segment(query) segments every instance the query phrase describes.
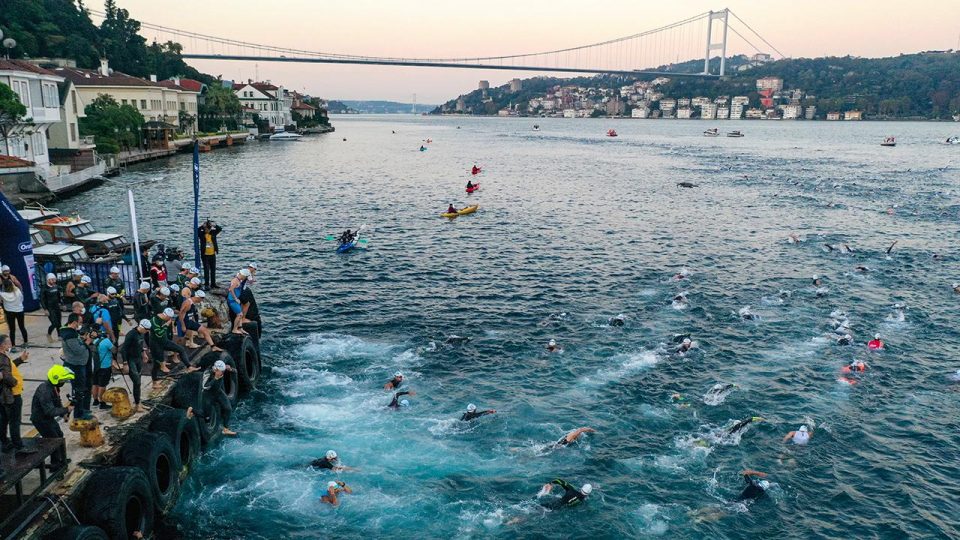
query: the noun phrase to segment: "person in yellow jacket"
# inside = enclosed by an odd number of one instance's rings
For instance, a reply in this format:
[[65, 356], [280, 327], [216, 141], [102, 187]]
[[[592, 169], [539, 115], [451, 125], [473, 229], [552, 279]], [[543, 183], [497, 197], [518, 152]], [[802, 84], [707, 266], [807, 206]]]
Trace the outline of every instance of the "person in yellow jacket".
[[4, 453], [24, 450], [20, 432], [20, 424], [22, 412], [23, 375], [19, 372], [18, 365], [29, 359], [29, 352], [25, 350], [16, 362], [8, 356], [12, 345], [8, 336], [0, 334], [0, 448]]

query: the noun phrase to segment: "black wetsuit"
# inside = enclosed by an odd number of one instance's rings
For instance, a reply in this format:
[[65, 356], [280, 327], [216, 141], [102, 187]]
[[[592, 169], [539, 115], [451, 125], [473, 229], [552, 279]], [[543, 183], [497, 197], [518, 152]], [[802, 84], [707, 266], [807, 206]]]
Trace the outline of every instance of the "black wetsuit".
[[42, 288], [40, 302], [42, 307], [48, 311], [49, 325], [47, 331], [47, 336], [51, 335], [54, 330], [58, 331], [62, 323], [61, 318], [60, 304], [62, 296], [58, 284], [51, 285], [46, 285]]
[[132, 386], [132, 392], [135, 404], [139, 404], [141, 399], [141, 375], [143, 367], [142, 357], [144, 344], [144, 337], [138, 330], [137, 326], [128, 331], [120, 348], [120, 356], [128, 365], [129, 378]]
[[259, 339], [262, 331], [262, 321], [256, 301], [251, 287], [245, 287], [239, 298], [241, 306], [248, 305], [246, 319], [256, 323], [256, 338]]
[[753, 422], [754, 418], [755, 417], [751, 417], [744, 420], [740, 421], [729, 429], [728, 430], [728, 434], [732, 435], [738, 432], [744, 428], [748, 425]]
[[333, 462], [324, 457], [313, 460], [310, 465], [315, 468], [324, 469], [329, 469], [331, 470], [338, 466]]
[[765, 494], [764, 488], [759, 484], [758, 480], [749, 475], [744, 475], [743, 477], [747, 485], [736, 500], [741, 501], [760, 498]]
[[495, 411], [489, 410], [481, 411], [466, 412], [461, 416], [460, 421], [470, 421], [488, 414], [491, 414]]
[[557, 508], [574, 506], [582, 502], [586, 499], [586, 496], [573, 486], [564, 480], [560, 479], [557, 479], [550, 483], [561, 486], [564, 490], [564, 495], [558, 499], [554, 499], [543, 504], [543, 506], [550, 508]]
[[395, 389], [399, 388], [403, 383], [404, 379], [401, 378], [399, 379], [395, 377], [388, 381], [389, 384], [392, 384], [392, 388]]
[[411, 392], [407, 391], [396, 392], [391, 402], [387, 407], [397, 409], [400, 407], [399, 402], [399, 398], [404, 395], [407, 395]]

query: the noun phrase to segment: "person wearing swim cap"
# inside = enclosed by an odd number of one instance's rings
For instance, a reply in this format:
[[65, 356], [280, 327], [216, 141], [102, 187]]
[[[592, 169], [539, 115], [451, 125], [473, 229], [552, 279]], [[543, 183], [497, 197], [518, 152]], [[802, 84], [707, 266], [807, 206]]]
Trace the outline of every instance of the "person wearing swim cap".
[[867, 370], [868, 366], [863, 360], [858, 359], [854, 359], [849, 365], [843, 367], [841, 370], [843, 373], [864, 372]]
[[783, 442], [786, 443], [791, 442], [796, 445], [804, 445], [808, 444], [812, 433], [806, 425], [802, 425], [795, 431], [791, 431], [784, 437]]
[[683, 355], [688, 352], [693, 348], [693, 341], [689, 338], [684, 338], [680, 345], [675, 351], [676, 354]]
[[586, 483], [579, 489], [562, 479], [556, 479], [549, 483], [545, 484], [538, 495], [538, 497], [545, 496], [551, 493], [554, 485], [557, 485], [564, 489], [564, 494], [559, 498], [553, 499], [545, 503], [541, 503], [544, 507], [554, 509], [576, 506], [586, 500], [588, 496], [592, 493], [593, 488], [591, 484]]
[[739, 432], [745, 428], [745, 427], [754, 422], [760, 422], [764, 420], [764, 418], [757, 416], [752, 416], [738, 422], [726, 431], [728, 435], [733, 435]]
[[954, 293], [959, 294], [960, 294], [960, 283], [956, 283], [956, 282], [952, 284], [952, 289]]
[[817, 275], [812, 276], [812, 282], [813, 286], [818, 288], [823, 286], [823, 282], [821, 278]]
[[154, 388], [159, 390], [160, 384], [160, 372], [169, 373], [170, 369], [165, 362], [166, 351], [175, 352], [179, 358], [178, 362], [188, 363], [189, 357], [185, 348], [172, 340], [174, 319], [176, 315], [172, 308], [167, 307], [160, 313], [156, 315], [150, 320], [151, 326], [147, 342], [150, 350], [153, 365], [151, 376]]
[[40, 305], [46, 312], [50, 324], [47, 330], [48, 342], [57, 342], [57, 338], [52, 336], [53, 331], [57, 331], [59, 336], [59, 329], [62, 325], [61, 310], [60, 306], [62, 298], [56, 275], [50, 272], [46, 276], [46, 282], [40, 292]]
[[127, 332], [120, 348], [120, 357], [127, 366], [133, 394], [135, 412], [145, 412], [141, 402], [141, 376], [144, 362], [149, 358], [145, 344], [145, 340], [151, 329], [151, 320], [143, 319], [132, 329]]
[[609, 326], [614, 327], [621, 327], [625, 325], [625, 316], [621, 314], [614, 317], [609, 320]]
[[848, 333], [837, 338], [837, 344], [843, 346], [847, 346], [853, 344], [853, 337]]
[[150, 293], [152, 285], [148, 282], [141, 282], [133, 295], [132, 302], [135, 320], [149, 319], [153, 315], [151, 306], [152, 300]]
[[227, 302], [231, 316], [232, 332], [238, 334], [248, 334], [243, 330], [242, 326], [245, 321], [243, 316], [240, 298], [246, 286], [246, 282], [252, 275], [249, 269], [243, 268], [237, 272], [236, 276], [231, 281], [228, 288], [227, 297]]
[[150, 299], [150, 305], [151, 313], [155, 315], [163, 312], [163, 310], [170, 306], [169, 298], [171, 291], [167, 286], [163, 286], [155, 290], [155, 292]]
[[588, 427], [580, 427], [568, 433], [562, 437], [554, 444], [554, 448], [564, 447], [577, 442], [584, 433], [596, 433], [595, 429]]
[[546, 350], [551, 353], [560, 352], [562, 351], [562, 349], [557, 343], [554, 339], [550, 339], [546, 347]]
[[471, 403], [467, 405], [466, 412], [460, 417], [460, 421], [471, 421], [482, 416], [496, 413], [496, 411], [492, 409], [478, 411], [476, 405]]
[[765, 478], [768, 474], [761, 472], [747, 469], [741, 472], [742, 475], [747, 485], [736, 499], [737, 502], [760, 498], [765, 495], [765, 491], [768, 484], [765, 480], [758, 480], [761, 478]]
[[323, 503], [331, 504], [333, 506], [339, 506], [339, 500], [338, 495], [341, 493], [352, 493], [351, 488], [346, 485], [344, 481], [330, 481], [328, 483], [327, 494], [322, 496], [320, 500]]
[[871, 350], [881, 350], [885, 349], [885, 343], [881, 340], [881, 336], [879, 333], [874, 335], [874, 339], [868, 342], [868, 348]]
[[405, 399], [401, 400], [400, 401], [400, 397], [405, 395], [414, 396], [417, 394], [413, 391], [401, 391], [395, 393], [391, 402], [387, 407], [394, 409], [398, 409], [403, 406], [409, 406], [409, 401]]
[[229, 428], [230, 419], [232, 412], [232, 407], [228, 397], [225, 392], [223, 379], [225, 372], [233, 369], [220, 359], [213, 363], [212, 370], [213, 376], [209, 381], [207, 389], [211, 390], [214, 401], [214, 406], [219, 406], [222, 420], [222, 434], [226, 436], [233, 437], [237, 436], [237, 433]]
[[341, 465], [339, 459], [337, 452], [331, 449], [327, 451], [324, 457], [316, 459], [311, 462], [311, 466], [318, 469], [325, 469], [337, 472], [344, 471], [354, 471], [359, 470]]
[[384, 390], [395, 390], [399, 388], [403, 384], [404, 380], [404, 376], [401, 372], [397, 371], [393, 377], [388, 382], [384, 384]]

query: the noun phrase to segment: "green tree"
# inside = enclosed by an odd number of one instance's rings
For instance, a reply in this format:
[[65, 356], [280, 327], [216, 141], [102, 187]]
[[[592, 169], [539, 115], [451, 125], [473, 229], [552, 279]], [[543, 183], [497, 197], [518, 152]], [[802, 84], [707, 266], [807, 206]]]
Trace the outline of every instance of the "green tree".
[[242, 112], [242, 106], [233, 90], [224, 86], [222, 81], [218, 79], [208, 85], [203, 104], [199, 105], [198, 116], [199, 130], [206, 132], [219, 131], [224, 124], [228, 129], [237, 129], [239, 118]]
[[1, 0], [0, 5], [0, 26], [6, 35], [17, 40], [17, 47], [12, 51], [14, 56], [72, 58], [82, 67], [95, 67], [98, 63], [100, 40], [98, 33], [81, 1], [65, 0]]
[[139, 21], [130, 18], [128, 11], [117, 7], [115, 0], [105, 0], [105, 18], [100, 27], [100, 33], [104, 54], [109, 60], [114, 69], [134, 76], [143, 77], [148, 75], [146, 40], [138, 34], [141, 26]]
[[86, 118], [80, 118], [80, 131], [83, 136], [94, 135], [98, 151], [104, 153], [115, 153], [124, 148], [129, 148], [137, 146], [144, 119], [140, 112], [130, 105], [120, 105], [109, 95], [101, 94], [85, 107]]

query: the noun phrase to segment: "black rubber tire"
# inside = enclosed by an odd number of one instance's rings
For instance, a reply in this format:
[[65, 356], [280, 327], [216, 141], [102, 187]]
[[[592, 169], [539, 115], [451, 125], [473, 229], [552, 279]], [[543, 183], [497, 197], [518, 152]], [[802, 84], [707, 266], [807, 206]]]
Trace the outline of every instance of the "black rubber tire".
[[241, 391], [248, 392], [255, 388], [261, 372], [261, 367], [259, 355], [256, 345], [251, 337], [247, 336], [236, 336], [236, 338], [229, 341], [226, 348], [236, 363]]
[[201, 440], [201, 444], [203, 448], [208, 448], [217, 444], [223, 438], [222, 429], [222, 418], [219, 408], [208, 393], [204, 398], [203, 407], [200, 408], [196, 418]]
[[169, 409], [158, 414], [151, 422], [149, 428], [151, 432], [165, 435], [172, 441], [174, 449], [180, 460], [179, 479], [182, 484], [186, 477], [194, 460], [200, 455], [200, 435], [196, 413], [192, 418], [187, 418], [186, 411], [178, 409]]
[[259, 324], [253, 320], [242, 325], [243, 330], [246, 331], [259, 351], [260, 342], [261, 334], [261, 329]]
[[133, 437], [125, 444], [120, 453], [120, 460], [123, 465], [136, 467], [142, 470], [145, 474], [151, 489], [155, 507], [158, 513], [163, 514], [170, 510], [177, 501], [180, 486], [179, 475], [181, 467], [179, 457], [168, 436], [161, 434], [144, 432]]
[[134, 531], [139, 530], [148, 539], [153, 533], [155, 513], [153, 497], [149, 483], [143, 471], [136, 467], [111, 467], [94, 471], [84, 485], [83, 494], [80, 500], [80, 521], [100, 527], [110, 539], [130, 539]]
[[195, 372], [182, 375], [176, 382], [171, 394], [171, 402], [173, 407], [181, 409], [185, 409], [192, 407], [197, 411], [202, 404], [203, 384], [203, 372]]
[[43, 540], [109, 540], [108, 536], [101, 528], [94, 526], [86, 526], [77, 525], [59, 528], [44, 536]]

